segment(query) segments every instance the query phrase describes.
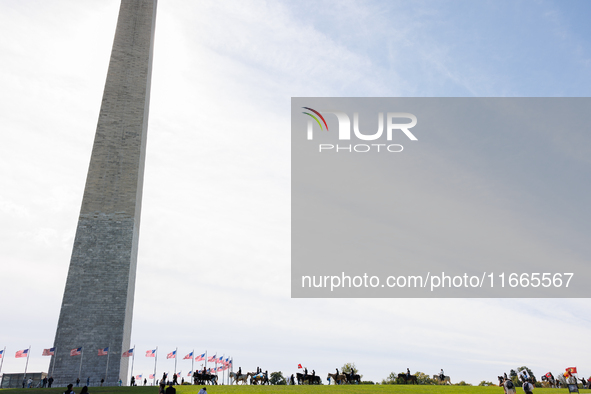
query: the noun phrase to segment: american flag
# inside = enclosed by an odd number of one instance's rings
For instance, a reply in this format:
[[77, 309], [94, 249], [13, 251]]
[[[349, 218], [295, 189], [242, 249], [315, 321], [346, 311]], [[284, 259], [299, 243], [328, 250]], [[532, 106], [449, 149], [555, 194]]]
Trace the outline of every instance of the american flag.
[[223, 365], [223, 370], [225, 370], [229, 369], [229, 365], [225, 365], [224, 367]]
[[108, 355], [109, 348], [107, 347], [103, 349], [98, 349], [98, 356], [101, 356]]
[[187, 375], [188, 377], [192, 376], [192, 371], [190, 371]]
[[78, 348], [72, 349], [70, 352], [70, 356], [74, 356], [81, 355], [82, 347], [80, 347]]
[[133, 353], [134, 349], [132, 349], [134, 348], [130, 349], [122, 354], [122, 357], [129, 357], [133, 355]]
[[218, 366], [216, 371], [219, 372], [223, 371], [224, 366], [223, 368], [223, 366]]
[[181, 372], [179, 372], [175, 375], [178, 377], [181, 377]]
[[205, 358], [205, 353], [202, 354], [196, 357], [195, 361], [203, 361]]
[[176, 350], [172, 352], [167, 355], [167, 359], [174, 358], [176, 358]]
[[215, 361], [218, 363], [222, 363], [223, 365], [223, 356], [219, 356], [221, 357]]
[[216, 358], [216, 355], [208, 357], [208, 362], [215, 362]]
[[20, 350], [16, 352], [15, 357], [18, 358], [27, 357], [29, 349], [24, 349], [26, 350]]
[[150, 374], [149, 377], [149, 379], [154, 379], [154, 374]]
[[152, 350], [150, 350], [146, 351], [146, 357], [155, 357], [156, 353], [156, 349]]
[[137, 375], [136, 378], [136, 380], [140, 380], [142, 377], [142, 375]]
[[186, 359], [192, 359], [193, 356], [193, 352], [192, 352], [188, 354], [183, 358]]
[[229, 364], [229, 358], [226, 358], [223, 362], [224, 365], [228, 366]]
[[43, 351], [42, 356], [50, 356], [54, 355], [55, 349], [55, 348], [51, 347], [53, 348], [45, 349]]
[[4, 350], [0, 350], [0, 358], [4, 357], [3, 356]]

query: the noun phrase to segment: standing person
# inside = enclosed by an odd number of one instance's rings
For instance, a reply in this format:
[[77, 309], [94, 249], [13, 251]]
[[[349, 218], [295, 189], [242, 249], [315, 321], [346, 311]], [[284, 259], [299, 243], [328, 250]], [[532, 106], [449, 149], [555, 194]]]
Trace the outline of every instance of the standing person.
[[145, 377], [144, 382], [144, 386], [148, 385], [147, 384], [147, 380]]
[[42, 381], [42, 388], [48, 387], [47, 386], [48, 382], [48, 378], [46, 377], [44, 377]]
[[26, 385], [26, 375], [23, 379], [22, 384], [22, 388], [24, 389]]
[[74, 394], [76, 393], [72, 390], [73, 386], [71, 383], [67, 385], [67, 388], [65, 392], [63, 393], [66, 394]]
[[169, 382], [169, 387], [166, 389], [165, 394], [176, 394], [176, 390], [173, 386], [173, 383], [171, 382]]
[[52, 376], [50, 376], [50, 378], [48, 380], [48, 388], [51, 388], [52, 386], [52, 384], [54, 380]]
[[291, 382], [291, 385], [295, 385], [295, 378], [293, 373], [290, 378]]
[[530, 383], [530, 380], [532, 379], [529, 379], [525, 381], [522, 386], [523, 389], [525, 394], [533, 394], [534, 385]]
[[131, 378], [130, 386], [133, 386], [131, 387], [135, 386], [135, 378], [133, 375]]
[[86, 384], [86, 386], [89, 386], [90, 384], [90, 377], [87, 377]]
[[79, 387], [80, 382], [80, 378], [78, 377], [76, 380], [76, 387]]
[[101, 388], [103, 385], [105, 380], [103, 379], [105, 378], [101, 378], [100, 385]]
[[27, 381], [27, 388], [31, 388], [32, 382], [33, 382], [30, 376], [29, 379]]
[[178, 385], [177, 375], [176, 372], [173, 376], [173, 380], [172, 384], [174, 385]]
[[165, 380], [161, 380], [160, 382], [159, 389], [159, 394], [164, 394], [165, 392]]
[[166, 385], [166, 383], [167, 375], [165, 371], [161, 380], [161, 381], [165, 382]]

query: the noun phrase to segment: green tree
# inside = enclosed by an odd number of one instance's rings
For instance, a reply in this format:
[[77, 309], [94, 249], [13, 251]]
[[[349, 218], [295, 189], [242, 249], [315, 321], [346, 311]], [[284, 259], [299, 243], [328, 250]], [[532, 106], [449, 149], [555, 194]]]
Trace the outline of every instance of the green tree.
[[272, 372], [269, 380], [271, 385], [286, 385], [287, 383], [285, 377], [283, 376], [281, 371], [277, 371], [279, 372]]
[[391, 372], [386, 379], [383, 379], [381, 384], [399, 384], [402, 383], [398, 381], [398, 374], [395, 372]]
[[483, 380], [484, 381], [482, 381], [477, 385], [480, 386], [493, 386], [493, 383], [492, 382], [488, 382]]
[[417, 378], [418, 385], [419, 384], [435, 384], [435, 381], [428, 375], [422, 372], [417, 372], [414, 374]]
[[359, 375], [361, 379], [363, 376], [363, 375], [358, 373], [360, 372], [359, 371], [355, 365], [355, 363], [345, 363], [341, 368], [341, 373], [344, 373], [349, 374], [352, 370], [355, 374], [359, 374]]

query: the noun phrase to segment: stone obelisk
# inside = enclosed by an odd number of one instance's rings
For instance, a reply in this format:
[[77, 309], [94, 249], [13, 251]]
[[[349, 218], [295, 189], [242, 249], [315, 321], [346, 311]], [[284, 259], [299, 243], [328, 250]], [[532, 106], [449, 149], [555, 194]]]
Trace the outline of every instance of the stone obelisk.
[[[120, 378], [126, 384], [129, 360], [121, 355], [130, 348], [131, 329], [137, 259], [150, 92], [155, 23], [157, 0], [122, 0], [114, 40], [76, 234], [54, 343], [55, 351], [48, 373], [53, 373], [56, 386], [74, 383], [79, 376], [83, 386], [89, 377], [93, 385], [105, 378], [105, 385], [116, 385]], [[71, 356], [71, 349], [82, 347], [82, 355]], [[99, 356], [97, 350], [107, 348], [108, 355]]]

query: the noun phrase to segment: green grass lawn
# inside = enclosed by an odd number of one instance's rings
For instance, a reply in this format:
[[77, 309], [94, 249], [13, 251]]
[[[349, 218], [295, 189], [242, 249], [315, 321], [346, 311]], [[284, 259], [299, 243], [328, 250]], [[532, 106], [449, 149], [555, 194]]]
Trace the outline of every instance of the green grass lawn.
[[[445, 386], [423, 385], [418, 386], [408, 385], [353, 385], [331, 386], [226, 386], [206, 386], [209, 394], [236, 394], [240, 393], [251, 394], [299, 393], [306, 394], [323, 394], [327, 393], [360, 394], [376, 393], [387, 394], [405, 393], [422, 394], [449, 394], [454, 393], [477, 394], [503, 394], [502, 388], [492, 386], [488, 387], [468, 386]], [[153, 386], [145, 387], [89, 387], [90, 394], [158, 394], [158, 388]], [[62, 394], [65, 388], [52, 388], [50, 389], [4, 389], [0, 391], [10, 394]], [[178, 394], [196, 394], [202, 386], [175, 386]], [[568, 389], [546, 389], [536, 388], [534, 394], [568, 394]], [[580, 390], [581, 393], [591, 393], [591, 390]], [[80, 388], [74, 388], [75, 392], [79, 393]], [[524, 393], [519, 387], [517, 393]]]

